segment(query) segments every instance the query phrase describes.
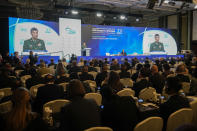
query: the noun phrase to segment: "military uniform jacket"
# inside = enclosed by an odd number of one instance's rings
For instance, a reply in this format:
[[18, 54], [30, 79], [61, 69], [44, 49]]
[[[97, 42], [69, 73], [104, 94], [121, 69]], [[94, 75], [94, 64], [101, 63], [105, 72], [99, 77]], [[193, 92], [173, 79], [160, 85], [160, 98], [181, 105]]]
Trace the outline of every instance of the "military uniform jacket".
[[150, 48], [150, 52], [153, 52], [155, 51], [158, 52], [156, 51], [161, 52], [165, 52], [164, 48], [163, 43], [157, 42], [153, 42], [155, 43], [151, 43]]
[[39, 39], [34, 40], [31, 38], [29, 39], [24, 41], [23, 50], [23, 52], [31, 50], [44, 50], [42, 51], [46, 50], [45, 45], [43, 40]]

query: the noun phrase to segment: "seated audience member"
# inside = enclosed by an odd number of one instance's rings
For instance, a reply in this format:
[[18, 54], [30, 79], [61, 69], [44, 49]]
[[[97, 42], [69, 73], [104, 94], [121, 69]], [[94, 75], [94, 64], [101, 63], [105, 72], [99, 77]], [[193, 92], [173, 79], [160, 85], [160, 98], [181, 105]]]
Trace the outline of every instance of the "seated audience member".
[[31, 64], [25, 64], [25, 67], [24, 72], [23, 70], [20, 74], [20, 76], [28, 75], [31, 75], [36, 73], [36, 70], [29, 65]]
[[182, 87], [181, 82], [177, 77], [169, 77], [167, 78], [166, 89], [166, 93], [170, 96], [168, 100], [165, 103], [161, 104], [159, 109], [161, 117], [164, 119], [164, 130], [166, 125], [166, 124], [169, 116], [174, 112], [182, 108], [188, 108], [190, 107], [188, 99], [183, 97], [179, 95], [179, 91]]
[[53, 75], [49, 74], [45, 76], [45, 81], [46, 85], [38, 88], [37, 94], [34, 105], [35, 106], [35, 110], [39, 113], [42, 113], [43, 105], [48, 102], [56, 99], [60, 99], [64, 97], [64, 92], [63, 87], [58, 85], [54, 84], [55, 78]]
[[90, 74], [88, 74], [88, 66], [84, 66], [82, 70], [82, 72], [79, 76], [80, 80], [82, 81], [89, 80], [93, 80], [94, 82], [94, 77]]
[[155, 65], [154, 64], [151, 68], [151, 74], [149, 78], [150, 83], [152, 87], [156, 89], [157, 93], [162, 93], [163, 87], [164, 89], [165, 81], [165, 80], [163, 76], [158, 73], [158, 67]]
[[124, 63], [125, 66], [126, 64], [126, 70], [132, 69], [131, 68], [131, 67], [130, 63], [129, 63], [127, 58], [125, 58]]
[[57, 64], [54, 63], [54, 59], [52, 59], [54, 58], [50, 59], [50, 63], [48, 64], [48, 68], [49, 67], [53, 66], [55, 70], [57, 65]]
[[138, 76], [140, 71], [143, 66], [142, 64], [138, 63], [136, 67], [136, 73], [134, 73], [131, 77], [132, 80], [135, 81], [137, 80]]
[[149, 82], [147, 78], [148, 77], [148, 73], [146, 68], [142, 68], [140, 71], [139, 76], [136, 83], [135, 82], [132, 88], [135, 92], [135, 95], [137, 98], [141, 90], [150, 86]]
[[108, 69], [107, 65], [104, 65], [102, 68], [101, 73], [98, 73], [95, 80], [97, 85], [97, 87], [101, 87], [102, 81], [104, 81], [107, 76], [108, 72], [107, 71]]
[[20, 87], [13, 92], [12, 103], [13, 101], [13, 106], [10, 112], [9, 112], [3, 116], [3, 121], [0, 122], [3, 127], [1, 127], [2, 131], [4, 130], [7, 131], [42, 131], [40, 130], [47, 131], [48, 129], [48, 128], [42, 119], [38, 114], [31, 111], [30, 98], [30, 93], [24, 88]]
[[192, 74], [191, 84], [189, 94], [187, 95], [197, 95], [197, 68], [195, 68]]
[[60, 130], [63, 131], [81, 131], [87, 129], [91, 127], [100, 126], [100, 116], [98, 107], [95, 102], [96, 101], [90, 100], [88, 100], [83, 98], [85, 94], [85, 90], [82, 84], [79, 80], [72, 80], [69, 84], [68, 92], [68, 96], [71, 102], [71, 103], [62, 108], [61, 113], [61, 117]]
[[184, 64], [180, 64], [182, 65], [177, 66], [176, 73], [178, 74], [175, 76], [179, 78], [181, 82], [190, 82], [190, 79], [188, 75], [187, 74], [187, 70], [185, 65]]
[[123, 64], [121, 64], [121, 72], [119, 73], [120, 79], [125, 78], [130, 78], [130, 74], [131, 73], [127, 72], [127, 66]]
[[11, 83], [12, 78], [10, 76], [10, 69], [9, 69], [5, 67], [3, 67], [0, 71], [0, 90], [2, 88], [6, 88], [12, 86], [10, 85]]
[[183, 125], [182, 125], [175, 129], [175, 131], [197, 131], [197, 126], [193, 124], [185, 124]]
[[14, 52], [13, 63], [12, 63], [14, 66], [18, 64], [20, 61], [19, 53], [18, 52]]
[[104, 64], [109, 64], [109, 60], [108, 62], [107, 58], [104, 58]]
[[110, 70], [120, 70], [120, 68], [117, 60], [113, 60], [115, 61], [112, 61], [112, 63], [110, 67]]
[[59, 62], [57, 66], [55, 74], [57, 75], [55, 76], [59, 76], [63, 70], [66, 74], [67, 72], [66, 66], [65, 68], [62, 62]]
[[91, 72], [92, 71], [97, 72], [97, 70], [94, 66], [94, 63], [91, 61], [89, 64], [88, 71]]
[[15, 66], [14, 70], [24, 70], [25, 69], [22, 63], [21, 62], [20, 60]]
[[78, 73], [74, 72], [70, 74], [70, 80], [76, 79], [80, 79]]
[[79, 64], [78, 62], [77, 66], [82, 67], [84, 66], [84, 62], [83, 58], [81, 58]]
[[69, 64], [67, 63], [65, 58], [63, 58], [62, 61], [62, 63], [64, 66], [65, 67]]
[[77, 61], [73, 60], [72, 63], [71, 67], [69, 67], [68, 73], [70, 74], [74, 72], [77, 73], [81, 71], [80, 67], [77, 66]]
[[9, 64], [13, 63], [13, 61], [11, 57], [10, 55], [9, 57], [9, 51], [7, 51], [3, 57], [3, 63], [11, 63]]
[[116, 94], [116, 93], [122, 89], [123, 85], [120, 83], [118, 74], [112, 71], [110, 74], [108, 82], [109, 83], [105, 85], [101, 88], [101, 92], [103, 100], [103, 109], [101, 112], [101, 117], [103, 126], [107, 126], [112, 128], [113, 130], [114, 131], [132, 131], [135, 126], [138, 122], [139, 116], [139, 112], [134, 99], [130, 96], [123, 96], [121, 97]]
[[42, 59], [40, 59], [40, 64], [37, 65], [37, 67], [40, 67], [43, 62], [45, 65], [45, 61]]
[[39, 75], [36, 73], [32, 73], [31, 76], [31, 78], [27, 79], [25, 83], [26, 84], [26, 88], [29, 89], [33, 86], [39, 84], [44, 84], [45, 82], [44, 83], [44, 78], [43, 78]]
[[68, 82], [70, 81], [70, 78], [66, 76], [66, 74], [65, 70], [60, 70], [59, 76], [60, 77], [55, 80], [55, 84], [58, 84]]
[[40, 65], [40, 67], [37, 71], [37, 73], [41, 76], [45, 74], [54, 74], [54, 70], [46, 67], [46, 65], [43, 61]]
[[120, 91], [124, 88], [123, 84], [120, 82], [120, 78], [118, 74], [116, 72], [112, 71], [111, 71], [109, 75], [109, 78], [105, 79], [106, 81], [104, 85], [103, 85], [101, 89], [101, 93], [103, 98], [103, 102], [105, 102], [105, 100], [107, 100], [109, 96], [108, 97], [108, 92], [110, 88], [113, 94], [115, 94]]
[[169, 64], [164, 64], [163, 66], [164, 72], [162, 74], [164, 77], [165, 78], [169, 75], [174, 73], [171, 71], [170, 72], [170, 68]]

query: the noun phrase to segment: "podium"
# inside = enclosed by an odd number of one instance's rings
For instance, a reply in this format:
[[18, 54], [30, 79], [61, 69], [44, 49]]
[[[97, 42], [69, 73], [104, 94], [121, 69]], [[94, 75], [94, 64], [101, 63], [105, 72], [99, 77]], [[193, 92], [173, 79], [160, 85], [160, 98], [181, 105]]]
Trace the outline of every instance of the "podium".
[[154, 52], [150, 52], [150, 55], [167, 55], [167, 52], [155, 51]]
[[84, 48], [85, 52], [85, 54], [86, 56], [90, 56], [90, 52], [91, 48]]

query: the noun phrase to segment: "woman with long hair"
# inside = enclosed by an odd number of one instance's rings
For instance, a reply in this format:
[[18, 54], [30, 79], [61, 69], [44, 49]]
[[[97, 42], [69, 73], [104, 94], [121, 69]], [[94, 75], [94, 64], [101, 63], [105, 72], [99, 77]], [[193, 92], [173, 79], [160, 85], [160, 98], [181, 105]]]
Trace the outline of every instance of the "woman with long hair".
[[13, 94], [12, 98], [13, 106], [10, 112], [6, 113], [4, 117], [5, 124], [3, 125], [5, 126], [4, 129], [6, 131], [24, 131], [29, 130], [27, 131], [42, 130], [48, 130], [45, 124], [39, 117], [37, 113], [33, 113], [31, 110], [30, 99], [30, 94], [28, 90], [24, 88], [20, 87], [14, 91]]
[[62, 62], [59, 62], [56, 68], [56, 76], [60, 75], [58, 76], [60, 76], [62, 72], [68, 73], [67, 72], [67, 71]]

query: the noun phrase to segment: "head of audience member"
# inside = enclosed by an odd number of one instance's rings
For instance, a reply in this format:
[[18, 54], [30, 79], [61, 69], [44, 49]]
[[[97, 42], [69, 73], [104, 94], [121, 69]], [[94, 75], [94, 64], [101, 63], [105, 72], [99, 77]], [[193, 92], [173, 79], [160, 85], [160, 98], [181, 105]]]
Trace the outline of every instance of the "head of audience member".
[[87, 63], [87, 60], [84, 60], [83, 64], [84, 62], [84, 66], [87, 65], [88, 61]]
[[33, 56], [33, 51], [30, 51], [29, 54], [31, 56]]
[[54, 84], [55, 78], [52, 74], [47, 74], [44, 78], [45, 83], [48, 84]]
[[83, 98], [85, 94], [85, 90], [81, 81], [77, 79], [74, 79], [69, 82], [69, 84], [68, 88], [69, 86], [68, 91], [68, 97], [71, 99], [80, 98], [78, 97]]
[[103, 64], [102, 71], [103, 72], [107, 72], [108, 68], [109, 67], [105, 64], [104, 66]]
[[95, 66], [94, 65], [94, 64], [91, 60], [89, 63], [90, 68], [91, 67]]
[[184, 64], [181, 64], [177, 66], [176, 71], [177, 74], [185, 74], [187, 72], [186, 67]]
[[145, 63], [144, 66], [144, 68], [148, 69], [149, 71], [150, 69], [150, 64], [149, 63]]
[[13, 104], [13, 106], [11, 110], [6, 116], [6, 130], [21, 131], [26, 127], [29, 121], [31, 121], [32, 118], [30, 116], [31, 111], [30, 100], [30, 94], [27, 89], [21, 87], [17, 89], [13, 92], [12, 100]]
[[57, 75], [61, 75], [59, 73], [63, 70], [65, 70], [64, 67], [63, 63], [61, 62], [60, 61], [57, 65], [56, 69], [57, 73]]
[[88, 66], [84, 66], [82, 70], [83, 73], [87, 73], [88, 71]]
[[41, 62], [40, 64], [40, 68], [45, 68], [46, 66], [45, 62]]
[[136, 70], [138, 71], [144, 66], [142, 64], [138, 63], [136, 67]]
[[54, 59], [52, 59], [54, 58], [50, 59], [50, 61], [53, 65], [54, 63]]
[[122, 90], [122, 87], [123, 89], [121, 82], [120, 84], [120, 79], [119, 74], [113, 71], [111, 71], [109, 75], [108, 82], [108, 86], [112, 89], [112, 93], [116, 93], [121, 90]]
[[81, 57], [80, 62], [84, 62], [83, 57], [82, 59]]
[[62, 62], [66, 62], [66, 58], [64, 58], [63, 57]]
[[72, 63], [73, 68], [74, 67], [77, 66], [77, 61], [73, 60]]
[[169, 64], [164, 64], [163, 67], [164, 71], [170, 71], [170, 67]]
[[179, 90], [182, 88], [181, 81], [180, 82], [179, 78], [175, 77], [167, 77], [166, 82], [166, 87], [165, 92], [169, 95], [173, 95], [178, 94]]
[[14, 52], [14, 56], [17, 57], [19, 57], [19, 53], [18, 52]]
[[151, 68], [151, 73], [154, 74], [158, 73], [158, 69], [157, 65], [153, 65]]
[[115, 59], [112, 64], [115, 65], [119, 64], [117, 63], [119, 62]]
[[147, 68], [143, 68], [140, 70], [139, 77], [140, 78], [144, 78], [148, 77], [148, 72]]
[[28, 59], [30, 58], [26, 59], [26, 64], [30, 64], [30, 59]]
[[127, 71], [127, 66], [125, 64], [121, 64], [121, 71], [123, 72]]
[[40, 63], [43, 63], [45, 61], [42, 59], [40, 59]]

